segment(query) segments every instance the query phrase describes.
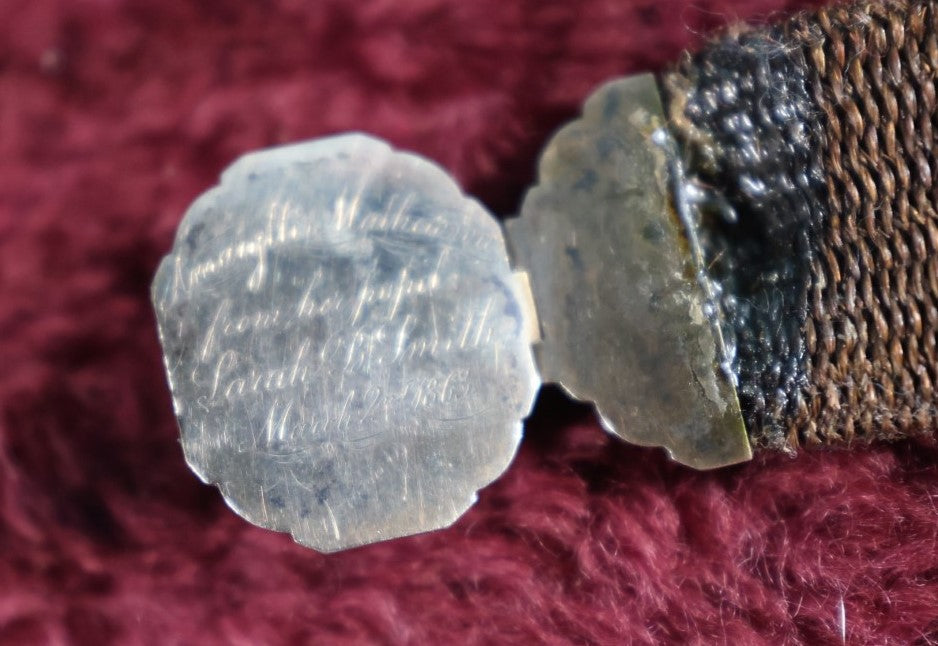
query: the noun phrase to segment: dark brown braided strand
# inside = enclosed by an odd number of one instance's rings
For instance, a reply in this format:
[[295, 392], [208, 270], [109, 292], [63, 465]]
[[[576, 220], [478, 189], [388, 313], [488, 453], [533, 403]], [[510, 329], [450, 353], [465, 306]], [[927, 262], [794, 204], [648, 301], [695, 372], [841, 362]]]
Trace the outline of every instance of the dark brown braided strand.
[[799, 431], [806, 441], [846, 441], [924, 433], [935, 429], [936, 336], [938, 325], [938, 223], [934, 179], [938, 172], [934, 150], [935, 90], [938, 53], [934, 4], [920, 2], [857, 5], [821, 11], [814, 20], [803, 18], [796, 22], [795, 36], [810, 43], [807, 58], [819, 80], [813, 94], [823, 113], [828, 139], [824, 164], [827, 179], [831, 221], [814, 267], [810, 314], [806, 334], [810, 351], [811, 403], [792, 425], [790, 439]]
[[[663, 78], [674, 133], [685, 158], [686, 180], [703, 198], [696, 207], [714, 281], [725, 287], [722, 302], [717, 304], [725, 333], [737, 346], [731, 360], [750, 434], [757, 445], [781, 448], [806, 444], [856, 442], [932, 433], [936, 429], [936, 381], [938, 377], [938, 194], [936, 190], [936, 81], [938, 77], [938, 16], [931, 2], [887, 2], [832, 7], [771, 28], [730, 34], [689, 59]], [[728, 80], [751, 90], [738, 93], [714, 91]], [[746, 128], [766, 121], [766, 110], [773, 128]], [[788, 75], [785, 84], [773, 79], [776, 72]]]

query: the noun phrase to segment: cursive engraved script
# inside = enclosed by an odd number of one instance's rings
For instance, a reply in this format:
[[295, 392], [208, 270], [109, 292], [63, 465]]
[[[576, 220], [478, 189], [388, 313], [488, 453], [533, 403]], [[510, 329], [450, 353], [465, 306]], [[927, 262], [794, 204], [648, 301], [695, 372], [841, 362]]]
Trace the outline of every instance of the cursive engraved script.
[[198, 200], [188, 211], [173, 248], [154, 279], [154, 302], [187, 459], [206, 481], [217, 482], [237, 512], [266, 527], [290, 529], [300, 541], [327, 551], [449, 524], [511, 459], [537, 383], [521, 310], [511, 287], [511, 270], [498, 224], [435, 166], [366, 137], [354, 135], [248, 155], [226, 171], [221, 185]]

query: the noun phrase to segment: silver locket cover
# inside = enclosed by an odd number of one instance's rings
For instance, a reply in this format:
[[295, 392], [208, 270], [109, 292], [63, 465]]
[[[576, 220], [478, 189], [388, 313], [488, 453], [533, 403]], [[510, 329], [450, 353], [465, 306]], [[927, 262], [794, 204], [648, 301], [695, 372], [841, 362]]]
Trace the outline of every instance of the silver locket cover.
[[511, 269], [500, 225], [479, 203], [466, 197], [439, 167], [415, 155], [397, 152], [374, 138], [352, 134], [262, 151], [242, 157], [224, 172], [220, 184], [192, 204], [178, 230], [172, 252], [163, 260], [153, 284], [153, 298], [185, 457], [205, 482], [217, 483], [230, 507], [255, 524], [291, 533], [298, 542], [325, 552], [448, 526], [474, 502], [477, 491], [500, 475], [513, 458], [540, 382], [531, 355], [531, 321]]
[[707, 312], [710, 301], [692, 222], [675, 206], [663, 126], [665, 118], [653, 76], [643, 75], [607, 83], [586, 102], [582, 117], [556, 133], [542, 155], [537, 182], [506, 230], [435, 164], [364, 135], [350, 134], [261, 151], [240, 158], [190, 207], [153, 282], [153, 299], [186, 459], [204, 481], [217, 484], [231, 507], [253, 523], [290, 533], [301, 543], [326, 552], [448, 526], [474, 502], [478, 490], [502, 474], [512, 459], [541, 380], [558, 383], [572, 395], [593, 403], [606, 430], [633, 443], [664, 447], [674, 459], [701, 469], [749, 460], [751, 453], [718, 326]]

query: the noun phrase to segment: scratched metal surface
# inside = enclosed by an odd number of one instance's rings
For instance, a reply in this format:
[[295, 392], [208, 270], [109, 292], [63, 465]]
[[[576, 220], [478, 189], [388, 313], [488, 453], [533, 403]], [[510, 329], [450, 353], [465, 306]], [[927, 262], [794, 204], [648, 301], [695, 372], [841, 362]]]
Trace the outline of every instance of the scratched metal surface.
[[508, 222], [508, 235], [517, 262], [529, 272], [543, 337], [535, 352], [543, 379], [559, 383], [575, 397], [594, 403], [606, 429], [633, 443], [665, 447], [674, 459], [697, 468], [710, 468], [750, 459], [751, 453], [734, 388], [722, 367], [719, 331], [707, 315], [707, 303], [689, 241], [669, 199], [667, 156], [653, 138], [665, 122], [654, 77], [647, 74], [611, 82], [596, 92], [584, 106], [583, 116], [557, 132], [542, 154], [537, 185], [526, 194], [520, 217]]
[[347, 135], [246, 155], [225, 171], [220, 184], [193, 203], [179, 228], [173, 249], [158, 269], [152, 293], [185, 455], [192, 468], [207, 482], [217, 483], [230, 506], [253, 523], [291, 533], [297, 541], [324, 552], [447, 526], [474, 502], [477, 490], [502, 474], [515, 452], [539, 383], [526, 331], [531, 324], [516, 291], [499, 225], [478, 203], [465, 197], [441, 169], [416, 156], [393, 152], [385, 143], [360, 135]]

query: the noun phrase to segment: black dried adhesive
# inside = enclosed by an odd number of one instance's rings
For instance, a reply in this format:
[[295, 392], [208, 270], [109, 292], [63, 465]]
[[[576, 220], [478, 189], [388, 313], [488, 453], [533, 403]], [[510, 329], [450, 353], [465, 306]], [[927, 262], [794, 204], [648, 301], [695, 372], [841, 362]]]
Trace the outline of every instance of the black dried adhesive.
[[800, 399], [808, 381], [805, 334], [812, 264], [827, 217], [825, 179], [821, 161], [824, 134], [809, 90], [809, 71], [800, 49], [785, 46], [780, 30], [744, 32], [715, 42], [696, 55], [687, 55], [676, 70], [663, 79], [663, 88], [683, 168], [686, 193], [691, 196], [690, 210], [697, 221], [697, 233], [703, 248], [707, 273], [718, 290], [717, 310], [746, 425], [756, 445], [784, 447], [789, 422], [805, 404]]

